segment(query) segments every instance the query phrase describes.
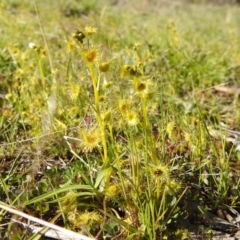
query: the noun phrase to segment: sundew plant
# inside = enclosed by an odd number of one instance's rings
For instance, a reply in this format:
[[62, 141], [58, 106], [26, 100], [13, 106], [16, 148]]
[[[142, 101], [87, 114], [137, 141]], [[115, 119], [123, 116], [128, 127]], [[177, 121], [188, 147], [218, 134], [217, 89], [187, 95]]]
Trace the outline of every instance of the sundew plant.
[[[208, 211], [215, 213], [223, 206], [230, 206], [235, 209], [239, 209], [239, 154], [236, 141], [230, 140], [227, 129], [234, 129], [234, 137], [238, 134], [239, 108], [239, 91], [235, 91], [239, 80], [239, 9], [235, 6], [206, 5], [174, 2], [156, 5], [159, 10], [146, 0], [139, 3], [114, 3], [110, 1], [76, 1], [68, 2], [62, 1], [58, 3], [44, 1], [31, 5], [27, 2], [7, 1], [0, 3], [0, 20], [5, 23], [1, 31], [5, 33], [0, 44], [0, 142], [0, 203], [90, 237], [96, 239], [188, 239], [191, 234], [184, 221], [193, 218], [203, 238], [211, 237], [208, 226], [202, 226], [201, 218], [205, 217]], [[1, 239], [41, 239], [36, 235], [20, 226], [21, 218], [1, 210]]]

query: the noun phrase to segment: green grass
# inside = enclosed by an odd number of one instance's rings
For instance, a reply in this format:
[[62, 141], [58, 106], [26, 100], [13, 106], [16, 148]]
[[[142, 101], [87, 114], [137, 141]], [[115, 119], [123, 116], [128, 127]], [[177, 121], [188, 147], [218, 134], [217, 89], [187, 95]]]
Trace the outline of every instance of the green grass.
[[[213, 86], [225, 83], [236, 87], [239, 83], [240, 46], [239, 37], [240, 9], [235, 6], [201, 5], [188, 5], [175, 2], [155, 7], [144, 1], [116, 5], [102, 1], [42, 1], [38, 5], [39, 16], [34, 6], [27, 1], [3, 1], [0, 5], [1, 37], [0, 48], [0, 91], [5, 97], [0, 99], [1, 108], [0, 121], [0, 200], [27, 213], [89, 236], [101, 239], [184, 239], [189, 232], [177, 223], [189, 213], [184, 207], [189, 202], [195, 202], [205, 209], [217, 210], [223, 203], [239, 209], [239, 154], [234, 147], [225, 141], [225, 132], [220, 132], [220, 138], [211, 137], [211, 129], [217, 129], [222, 120], [231, 127], [238, 127], [240, 117], [238, 96], [227, 96], [213, 90]], [[1, 239], [29, 239], [29, 233], [13, 234], [11, 215], [1, 210]], [[91, 30], [85, 26], [92, 26], [98, 30], [94, 34]]]

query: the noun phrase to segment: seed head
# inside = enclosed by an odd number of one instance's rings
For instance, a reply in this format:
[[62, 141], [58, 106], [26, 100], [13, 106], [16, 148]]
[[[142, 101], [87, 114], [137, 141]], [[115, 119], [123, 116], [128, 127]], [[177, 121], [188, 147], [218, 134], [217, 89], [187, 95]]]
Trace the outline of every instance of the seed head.
[[81, 31], [78, 29], [76, 29], [72, 36], [72, 38], [76, 40], [78, 42], [83, 43], [83, 39], [85, 38], [85, 34]]

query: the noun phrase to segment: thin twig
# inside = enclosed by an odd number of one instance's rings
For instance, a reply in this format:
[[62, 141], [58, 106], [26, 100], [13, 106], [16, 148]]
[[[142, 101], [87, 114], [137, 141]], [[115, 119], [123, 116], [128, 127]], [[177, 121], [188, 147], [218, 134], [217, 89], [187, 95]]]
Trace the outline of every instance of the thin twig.
[[[45, 221], [35, 217], [29, 215], [18, 210], [14, 209], [10, 206], [2, 202], [0, 202], [0, 208], [1, 208], [7, 211], [24, 218], [28, 219], [28, 220], [39, 224], [53, 230], [58, 231], [58, 235], [63, 234], [75, 240], [93, 240], [93, 238], [90, 238], [72, 231], [61, 227]], [[66, 239], [65, 237], [64, 239]]]

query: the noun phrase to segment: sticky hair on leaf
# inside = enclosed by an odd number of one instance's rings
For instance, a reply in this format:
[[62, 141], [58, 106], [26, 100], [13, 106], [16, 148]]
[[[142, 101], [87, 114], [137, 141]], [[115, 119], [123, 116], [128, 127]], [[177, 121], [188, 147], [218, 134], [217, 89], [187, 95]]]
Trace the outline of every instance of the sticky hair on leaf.
[[102, 72], [107, 72], [109, 69], [110, 63], [108, 62], [103, 62], [105, 63], [101, 63], [99, 66], [99, 70]]
[[90, 62], [94, 62], [95, 58], [96, 60], [97, 54], [97, 53], [95, 49], [90, 49], [86, 54], [85, 56], [87, 61]]
[[90, 26], [86, 26], [85, 29], [86, 34], [89, 36], [90, 36], [96, 33], [97, 32], [97, 28]]

